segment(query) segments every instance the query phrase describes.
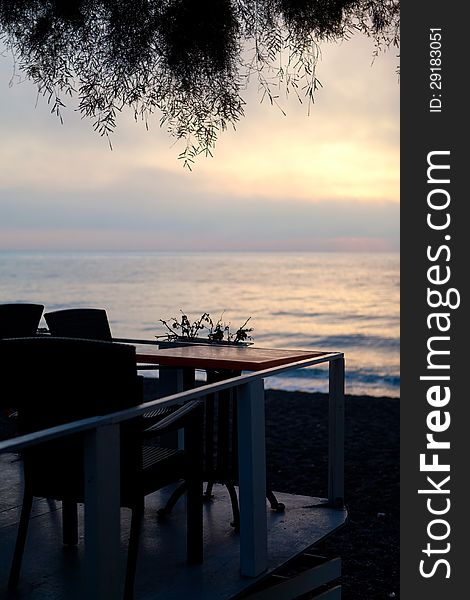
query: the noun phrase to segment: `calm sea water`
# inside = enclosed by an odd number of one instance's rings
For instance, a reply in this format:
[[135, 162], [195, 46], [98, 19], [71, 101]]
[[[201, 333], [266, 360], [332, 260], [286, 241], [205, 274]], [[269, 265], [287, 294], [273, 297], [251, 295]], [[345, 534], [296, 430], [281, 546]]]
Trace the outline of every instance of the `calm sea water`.
[[[223, 320], [236, 328], [250, 316], [255, 344], [259, 346], [343, 351], [346, 356], [346, 392], [356, 394], [399, 396], [399, 254], [282, 253], [0, 253], [0, 302], [38, 302], [46, 305], [46, 311], [70, 307], [102, 307], [107, 309], [113, 333], [117, 337], [151, 337], [164, 333], [159, 320], [179, 315], [180, 308], [195, 319], [205, 311], [217, 317], [225, 310]], [[318, 367], [290, 372], [267, 380], [267, 386], [287, 390], [326, 391], [325, 371]]]

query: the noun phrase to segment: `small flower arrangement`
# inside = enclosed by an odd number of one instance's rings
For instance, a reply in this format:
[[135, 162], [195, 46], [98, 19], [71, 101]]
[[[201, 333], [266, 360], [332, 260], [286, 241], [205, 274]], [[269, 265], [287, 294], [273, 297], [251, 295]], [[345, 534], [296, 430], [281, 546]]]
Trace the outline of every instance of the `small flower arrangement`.
[[246, 326], [252, 317], [250, 317], [237, 329], [233, 331], [230, 323], [226, 324], [223, 320], [223, 313], [215, 323], [209, 313], [205, 312], [197, 319], [191, 322], [188, 316], [180, 309], [181, 315], [180, 319], [173, 317], [167, 321], [163, 319], [159, 320], [167, 330], [165, 338], [169, 341], [181, 340], [186, 341], [201, 341], [213, 343], [235, 344], [248, 343], [253, 340], [251, 333], [254, 328]]

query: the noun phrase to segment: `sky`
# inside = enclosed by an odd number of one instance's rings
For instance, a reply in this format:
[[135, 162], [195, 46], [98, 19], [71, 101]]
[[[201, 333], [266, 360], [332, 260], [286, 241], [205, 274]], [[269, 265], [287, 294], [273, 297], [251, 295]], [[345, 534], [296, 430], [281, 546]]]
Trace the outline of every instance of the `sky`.
[[310, 112], [293, 98], [281, 102], [286, 116], [277, 108], [261, 102], [254, 81], [245, 94], [245, 115], [235, 130], [220, 135], [213, 158], [199, 157], [191, 173], [177, 158], [180, 149], [155, 119], [148, 131], [129, 114], [122, 115], [112, 139], [113, 149], [72, 108], [63, 110], [63, 125], [29, 82], [10, 85], [13, 66], [11, 58], [0, 54], [0, 250], [88, 250], [143, 251], [148, 250], [187, 251], [211, 250], [338, 251], [396, 251], [399, 247], [399, 102], [398, 59], [394, 48], [373, 61], [373, 41], [361, 36], [342, 43], [324, 44], [316, 73], [322, 84]]

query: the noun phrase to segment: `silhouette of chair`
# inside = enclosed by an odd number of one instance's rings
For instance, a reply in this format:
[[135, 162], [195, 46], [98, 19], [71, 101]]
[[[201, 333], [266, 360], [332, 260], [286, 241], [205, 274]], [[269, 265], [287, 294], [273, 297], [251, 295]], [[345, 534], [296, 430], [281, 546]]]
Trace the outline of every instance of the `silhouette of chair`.
[[29, 303], [13, 303], [9, 304], [0, 304], [0, 339], [14, 337], [28, 337], [36, 335], [39, 323], [44, 309], [44, 305]]
[[[29, 337], [36, 335], [40, 320], [44, 309], [43, 305], [31, 303], [10, 303], [6, 304], [0, 304], [0, 339], [10, 338]], [[6, 416], [13, 427], [17, 416], [16, 407], [10, 406], [3, 407]]]
[[[52, 336], [59, 337], [65, 337], [98, 340], [105, 341], [113, 341], [112, 334], [106, 310], [98, 308], [71, 308], [45, 313], [44, 317]], [[149, 425], [150, 424], [173, 412], [173, 408], [160, 407], [152, 410], [145, 414], [144, 417]], [[154, 365], [139, 365], [138, 369], [155, 369]]]
[[[238, 480], [238, 448], [237, 405], [236, 392], [232, 389], [220, 391], [216, 394], [208, 395], [204, 405], [204, 420], [203, 479], [207, 484], [204, 494], [204, 500], [211, 500], [214, 483], [221, 483], [227, 488], [231, 501], [233, 518], [231, 525], [238, 531], [240, 524], [240, 517], [237, 493], [235, 487]], [[169, 515], [179, 498], [185, 493], [187, 483], [183, 482], [172, 494], [164, 508], [158, 510], [161, 516]], [[215, 383], [241, 374], [239, 371], [229, 370], [212, 370], [207, 370], [207, 383]], [[272, 509], [282, 513], [285, 509], [285, 505], [279, 502], [272, 491], [268, 488], [266, 495]], [[151, 433], [152, 427], [146, 430]]]
[[[134, 347], [122, 344], [47, 336], [43, 337], [0, 340], [0, 364], [3, 370], [2, 391], [18, 405], [19, 432], [25, 434], [75, 420], [125, 409], [142, 402], [142, 378], [137, 375]], [[194, 401], [182, 407], [155, 426], [155, 433], [164, 433], [168, 430], [184, 427], [187, 451], [144, 446], [142, 442], [142, 418], [125, 421], [121, 426], [121, 506], [130, 508], [132, 513], [124, 598], [132, 598], [141, 523], [146, 495], [180, 479], [185, 479], [188, 492], [187, 519], [187, 557], [189, 562], [202, 562], [202, 450], [200, 436], [202, 424], [202, 405], [200, 401]], [[83, 437], [79, 434], [52, 441], [23, 450], [24, 478], [24, 496], [17, 539], [10, 574], [9, 586], [15, 586], [18, 582], [33, 497], [38, 496], [62, 501], [63, 515], [63, 542], [74, 545], [78, 542], [76, 503], [84, 501]], [[22, 376], [20, 365], [26, 356], [29, 360], [28, 379]], [[112, 378], [104, 380], [101, 375], [103, 365], [114, 374]], [[76, 376], [76, 365], [80, 365], [80, 375]]]
[[112, 335], [106, 311], [104, 309], [92, 308], [79, 308], [77, 309], [66, 309], [45, 313], [44, 317], [50, 332], [52, 336], [66, 337], [107, 341], [112, 341]]

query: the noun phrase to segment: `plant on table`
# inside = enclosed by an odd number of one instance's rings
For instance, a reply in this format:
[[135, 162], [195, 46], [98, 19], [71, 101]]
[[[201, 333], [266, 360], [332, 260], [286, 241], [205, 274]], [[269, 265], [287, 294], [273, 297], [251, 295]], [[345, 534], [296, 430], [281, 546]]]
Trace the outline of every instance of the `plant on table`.
[[165, 337], [170, 341], [180, 340], [187, 341], [203, 341], [213, 343], [237, 344], [246, 343], [253, 340], [251, 334], [253, 327], [246, 327], [252, 316], [247, 318], [243, 324], [234, 331], [231, 327], [231, 323], [226, 324], [223, 320], [223, 312], [215, 323], [209, 313], [205, 312], [201, 314], [199, 318], [191, 322], [188, 316], [180, 309], [181, 314], [180, 318], [174, 317], [168, 320], [161, 319], [159, 320], [167, 330]]

